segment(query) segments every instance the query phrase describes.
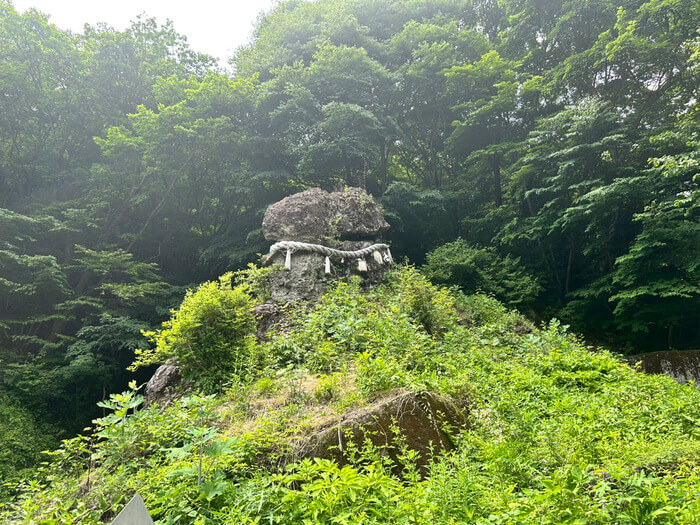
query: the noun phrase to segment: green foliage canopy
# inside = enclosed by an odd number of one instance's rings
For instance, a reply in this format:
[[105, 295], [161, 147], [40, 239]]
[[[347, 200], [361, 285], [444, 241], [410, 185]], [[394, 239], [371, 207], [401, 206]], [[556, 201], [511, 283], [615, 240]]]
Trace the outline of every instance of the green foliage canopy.
[[492, 295], [507, 304], [525, 306], [533, 303], [541, 289], [536, 280], [525, 272], [519, 264], [519, 260], [499, 257], [495, 251], [468, 245], [463, 239], [458, 240], [444, 245], [428, 253], [426, 262], [421, 271], [434, 282], [446, 285], [457, 285], [466, 293], [471, 294], [479, 292]]

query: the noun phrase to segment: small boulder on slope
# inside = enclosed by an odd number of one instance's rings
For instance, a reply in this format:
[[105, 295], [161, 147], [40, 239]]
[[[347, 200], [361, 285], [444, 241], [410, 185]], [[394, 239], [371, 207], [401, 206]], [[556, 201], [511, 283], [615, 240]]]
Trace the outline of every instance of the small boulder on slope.
[[398, 470], [402, 469], [400, 444], [418, 453], [417, 465], [422, 474], [426, 474], [428, 466], [432, 457], [454, 449], [455, 445], [450, 435], [468, 427], [466, 407], [460, 406], [447, 397], [431, 392], [415, 393], [404, 389], [376, 401], [370, 406], [347, 414], [334, 424], [320, 429], [297, 443], [294, 459], [318, 457], [335, 460], [341, 464], [348, 463], [345, 454], [349, 441], [360, 450], [368, 439], [382, 454], [391, 458]]

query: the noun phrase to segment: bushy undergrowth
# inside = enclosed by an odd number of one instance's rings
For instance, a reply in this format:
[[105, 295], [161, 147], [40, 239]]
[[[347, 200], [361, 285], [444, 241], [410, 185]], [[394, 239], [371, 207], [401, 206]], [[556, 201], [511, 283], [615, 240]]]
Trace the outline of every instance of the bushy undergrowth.
[[257, 346], [254, 335], [255, 325], [252, 309], [254, 302], [253, 295], [262, 289], [260, 282], [265, 276], [250, 269], [236, 274], [230, 271], [215, 281], [205, 282], [195, 290], [188, 291], [179, 309], [173, 310], [171, 319], [163, 323], [162, 330], [142, 332], [156, 346], [152, 349], [136, 350], [137, 359], [131, 368], [164, 362], [171, 359], [177, 362], [185, 379], [195, 381], [201, 389], [213, 391], [234, 378], [244, 376], [254, 368], [257, 355]]
[[48, 425], [41, 425], [32, 416], [19, 402], [0, 392], [0, 441], [0, 502], [9, 496], [11, 481], [16, 479], [23, 470], [36, 463], [41, 451], [55, 441]]
[[[264, 361], [258, 361], [254, 383], [237, 374], [230, 388], [218, 396], [189, 395], [167, 408], [139, 408], [141, 396], [134, 390], [113, 397], [107, 404], [113, 413], [97, 421], [89, 434], [66, 441], [32, 477], [17, 487], [17, 498], [0, 512], [0, 521], [51, 523], [106, 523], [133, 493], [140, 492], [157, 523], [577, 523], [624, 524], [697, 523], [700, 510], [700, 394], [694, 385], [680, 385], [667, 377], [642, 375], [609, 352], [587, 348], [556, 322], [537, 329], [490, 297], [453, 294], [430, 284], [411, 267], [398, 269], [385, 285], [364, 295], [356, 282], [337, 284], [313, 309], [298, 308], [285, 333], [263, 345]], [[427, 476], [418, 475], [415, 453], [404, 448], [400, 469], [368, 443], [363, 447], [349, 447], [347, 464], [308, 459], [288, 464], [285, 457], [295, 438], [308, 432], [316, 418], [334, 418], [394, 388], [434, 391], [467, 403], [471, 428], [454, 436], [456, 449], [433, 460]]]
[[423, 271], [433, 282], [445, 285], [455, 285], [467, 293], [481, 292], [490, 294], [511, 305], [523, 306], [533, 303], [542, 288], [535, 278], [527, 273], [520, 265], [520, 261], [509, 256], [502, 258], [491, 248], [482, 248], [470, 245], [462, 238], [440, 246], [427, 254]]

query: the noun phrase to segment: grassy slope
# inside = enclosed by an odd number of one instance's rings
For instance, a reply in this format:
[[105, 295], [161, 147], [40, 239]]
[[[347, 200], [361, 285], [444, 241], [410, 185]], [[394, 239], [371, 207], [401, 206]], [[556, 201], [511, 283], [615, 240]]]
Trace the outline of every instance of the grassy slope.
[[[589, 350], [555, 323], [532, 332], [526, 321], [486, 296], [462, 297], [431, 286], [410, 267], [396, 272], [388, 284], [364, 296], [354, 284], [338, 286], [312, 310], [298, 309], [285, 334], [260, 347], [252, 374], [216, 396], [188, 396], [166, 409], [126, 410], [139, 402], [136, 391], [113, 397], [114, 414], [98, 422], [94, 433], [65, 442], [48, 465], [21, 486], [16, 500], [0, 512], [0, 522], [83, 523], [108, 522], [133, 492], [140, 491], [154, 517], [162, 523], [698, 523], [700, 519], [700, 396], [696, 387], [679, 385], [669, 378], [639, 374], [608, 352]], [[319, 422], [370, 403], [373, 398], [396, 388], [436, 391], [467, 402], [472, 428], [456, 437], [458, 449], [434, 462], [429, 477], [421, 479], [412, 465], [411, 451], [405, 451], [403, 474], [393, 475], [387, 460], [370, 447], [350, 451], [351, 463], [342, 468], [328, 461], [304, 461], [284, 467], [296, 437], [305, 435]]]

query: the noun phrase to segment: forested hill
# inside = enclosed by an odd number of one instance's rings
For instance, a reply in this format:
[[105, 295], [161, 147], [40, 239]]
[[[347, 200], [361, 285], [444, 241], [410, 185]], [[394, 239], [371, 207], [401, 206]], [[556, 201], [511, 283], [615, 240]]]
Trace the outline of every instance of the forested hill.
[[406, 256], [436, 281], [489, 293], [541, 320], [557, 316], [591, 338], [638, 350], [698, 346], [700, 237], [698, 218], [700, 42], [700, 4], [695, 0], [610, 1], [474, 0], [330, 0], [282, 2], [259, 20], [252, 41], [231, 59], [232, 74], [216, 70], [214, 59], [192, 51], [170, 25], [143, 18], [123, 32], [99, 25], [75, 34], [59, 30], [36, 11], [20, 15], [7, 0], [0, 1], [0, 388], [10, 403], [18, 403], [46, 422], [81, 427], [95, 400], [123, 387], [134, 347], [146, 344], [139, 331], [158, 325], [183, 296], [184, 287], [245, 265], [268, 248], [259, 231], [264, 208], [284, 196], [307, 187], [363, 186], [381, 202], [392, 228], [388, 236], [395, 256]]

